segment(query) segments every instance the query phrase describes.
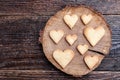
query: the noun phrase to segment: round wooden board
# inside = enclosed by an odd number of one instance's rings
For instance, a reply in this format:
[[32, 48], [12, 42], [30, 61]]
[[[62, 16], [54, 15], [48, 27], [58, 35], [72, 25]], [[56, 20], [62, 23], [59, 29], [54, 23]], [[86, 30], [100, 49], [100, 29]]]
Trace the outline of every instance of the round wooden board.
[[[109, 50], [111, 45], [111, 32], [108, 25], [107, 24], [101, 15], [95, 11], [90, 8], [84, 6], [80, 6], [74, 7], [68, 6], [62, 10], [58, 12], [53, 16], [50, 18], [45, 27], [43, 32], [42, 41], [43, 48], [45, 55], [50, 62], [56, 67], [62, 71], [68, 74], [75, 76], [81, 76], [86, 74], [90, 72], [96, 68], [97, 67], [98, 67], [101, 62], [106, 54], [109, 54]], [[85, 37], [83, 33], [84, 28], [86, 28], [88, 26], [94, 27], [94, 28], [99, 26], [99, 25], [104, 27], [105, 31], [105, 34], [101, 40], [93, 47], [91, 46]], [[63, 69], [54, 59], [53, 56], [53, 52], [57, 49], [62, 49], [60, 50], [70, 49], [74, 51], [75, 55], [71, 62]], [[84, 58], [85, 55], [89, 55], [95, 55], [99, 56], [99, 60], [98, 65], [97, 63], [91, 71], [86, 65], [83, 58]], [[75, 25], [75, 27], [71, 30], [66, 24], [63, 19], [64, 16], [69, 13], [70, 14], [75, 14], [80, 17], [79, 18]], [[55, 44], [51, 38], [50, 38], [49, 34], [51, 30], [60, 30], [62, 29], [65, 33], [63, 37], [58, 44]], [[81, 20], [80, 16], [83, 14], [89, 14], [89, 13], [93, 15], [93, 18], [91, 22], [86, 26], [85, 26]], [[89, 45], [89, 49], [91, 49], [87, 51], [86, 54], [84, 55], [82, 55], [78, 52], [77, 48], [76, 48], [78, 44], [85, 44]], [[77, 41], [71, 46], [68, 43], [65, 38], [66, 34], [67, 35], [70, 34], [76, 34], [78, 37]], [[98, 54], [97, 52], [103, 53], [104, 55]], [[92, 50], [94, 51], [91, 51]]]

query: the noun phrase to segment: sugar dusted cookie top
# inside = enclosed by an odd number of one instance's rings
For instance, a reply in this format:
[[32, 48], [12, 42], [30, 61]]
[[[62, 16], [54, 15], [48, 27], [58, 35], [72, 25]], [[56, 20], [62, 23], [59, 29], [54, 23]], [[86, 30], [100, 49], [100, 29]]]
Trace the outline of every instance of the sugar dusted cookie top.
[[109, 28], [102, 16], [95, 11], [89, 8], [84, 6], [80, 6], [74, 7], [69, 6], [58, 12], [53, 16], [49, 19], [44, 29], [43, 35], [42, 38], [42, 42], [43, 48], [45, 55], [50, 62], [57, 68], [66, 73], [75, 76], [80, 76], [88, 74], [90, 72], [100, 65], [101, 61], [102, 61], [106, 54], [109, 54], [109, 50], [111, 45], [111, 33]]

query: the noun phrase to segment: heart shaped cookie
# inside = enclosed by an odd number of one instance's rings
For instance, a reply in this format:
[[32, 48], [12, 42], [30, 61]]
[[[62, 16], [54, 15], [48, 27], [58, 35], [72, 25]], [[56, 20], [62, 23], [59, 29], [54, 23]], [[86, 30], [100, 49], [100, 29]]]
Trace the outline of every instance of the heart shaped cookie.
[[71, 28], [69, 29], [72, 29], [77, 21], [78, 20], [78, 16], [74, 14], [72, 15], [65, 15], [64, 18], [65, 23]]
[[66, 38], [67, 42], [71, 45], [77, 40], [77, 35], [75, 34], [73, 35], [67, 35]]
[[102, 37], [104, 36], [105, 32], [104, 28], [100, 26], [95, 29], [91, 27], [86, 27], [84, 30], [84, 34], [85, 36], [92, 46], [95, 46]]
[[83, 14], [81, 17], [82, 20], [84, 24], [88, 24], [91, 20], [93, 17], [91, 14], [85, 15], [87, 14]]
[[57, 44], [62, 38], [64, 34], [64, 31], [63, 30], [59, 30], [55, 31], [57, 30], [54, 30], [50, 31], [50, 36], [55, 43]]
[[93, 69], [98, 62], [99, 64], [99, 57], [96, 55], [86, 55], [84, 58], [84, 60], [86, 64], [89, 68], [89, 69]]
[[89, 48], [88, 45], [84, 44], [85, 45], [78, 45], [77, 48], [79, 52], [83, 55], [84, 55], [84, 54], [88, 49]]
[[64, 52], [61, 50], [58, 49], [53, 52], [53, 57], [59, 65], [63, 68], [65, 68], [70, 62], [73, 58], [74, 56], [74, 52], [72, 50], [68, 49], [64, 50]]

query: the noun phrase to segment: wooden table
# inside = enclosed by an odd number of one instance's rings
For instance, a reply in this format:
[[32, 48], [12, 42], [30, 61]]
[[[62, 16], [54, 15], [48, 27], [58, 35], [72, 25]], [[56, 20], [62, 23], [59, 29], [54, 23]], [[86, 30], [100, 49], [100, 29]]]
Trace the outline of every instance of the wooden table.
[[[0, 0], [0, 80], [52, 80], [68, 80], [66, 79], [73, 80], [120, 80], [120, 28], [120, 0]], [[102, 64], [95, 70], [89, 74], [80, 78], [76, 78], [66, 74], [60, 71], [53, 66], [46, 58], [43, 52], [42, 47], [38, 40], [39, 38], [39, 31], [43, 29], [48, 19], [58, 11], [65, 7], [67, 5], [80, 5], [83, 4], [89, 6], [102, 13], [109, 24], [111, 28], [112, 32], [112, 45], [110, 53], [102, 62]]]

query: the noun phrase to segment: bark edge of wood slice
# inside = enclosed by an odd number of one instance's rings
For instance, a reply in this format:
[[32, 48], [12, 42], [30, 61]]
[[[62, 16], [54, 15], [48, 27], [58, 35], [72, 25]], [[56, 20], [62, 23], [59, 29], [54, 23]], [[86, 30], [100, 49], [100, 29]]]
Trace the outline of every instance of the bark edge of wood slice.
[[[80, 77], [89, 73], [99, 66], [102, 61], [107, 54], [109, 54], [110, 49], [111, 45], [111, 32], [110, 28], [105, 20], [101, 14], [91, 8], [86, 6], [81, 5], [79, 6], [67, 6], [63, 9], [59, 11], [53, 16], [48, 20], [44, 29], [41, 38], [40, 36], [41, 40], [40, 42], [42, 43], [44, 53], [48, 60], [58, 69], [62, 71], [67, 74], [72, 75], [76, 77]], [[101, 40], [93, 47], [91, 46], [89, 42], [85, 37], [83, 33], [85, 27], [90, 26], [91, 26], [96, 29], [97, 25], [102, 25], [106, 31], [105, 34]], [[64, 69], [57, 63], [53, 57], [53, 52], [57, 49], [62, 49], [60, 50], [70, 49], [74, 51], [75, 55], [72, 60]], [[79, 17], [77, 18], [79, 18], [71, 32], [71, 29], [66, 24], [63, 19], [64, 15], [68, 14], [67, 13], [73, 14], [77, 14]], [[49, 32], [52, 30], [60, 30], [58, 29], [62, 29], [65, 33], [63, 37], [58, 44], [55, 44], [51, 38], [50, 39]], [[93, 69], [89, 69], [84, 60], [84, 57], [87, 55], [95, 56], [93, 55], [95, 55], [99, 57], [99, 62], [95, 65]], [[82, 23], [80, 16], [85, 13], [90, 13], [95, 16], [94, 17], [94, 18], [87, 26]], [[67, 34], [76, 34], [78, 35], [78, 39], [71, 47], [68, 43], [65, 38]], [[83, 44], [87, 44], [89, 46], [89, 50], [84, 54], [86, 55], [81, 55], [77, 49], [77, 45], [80, 43]]]

